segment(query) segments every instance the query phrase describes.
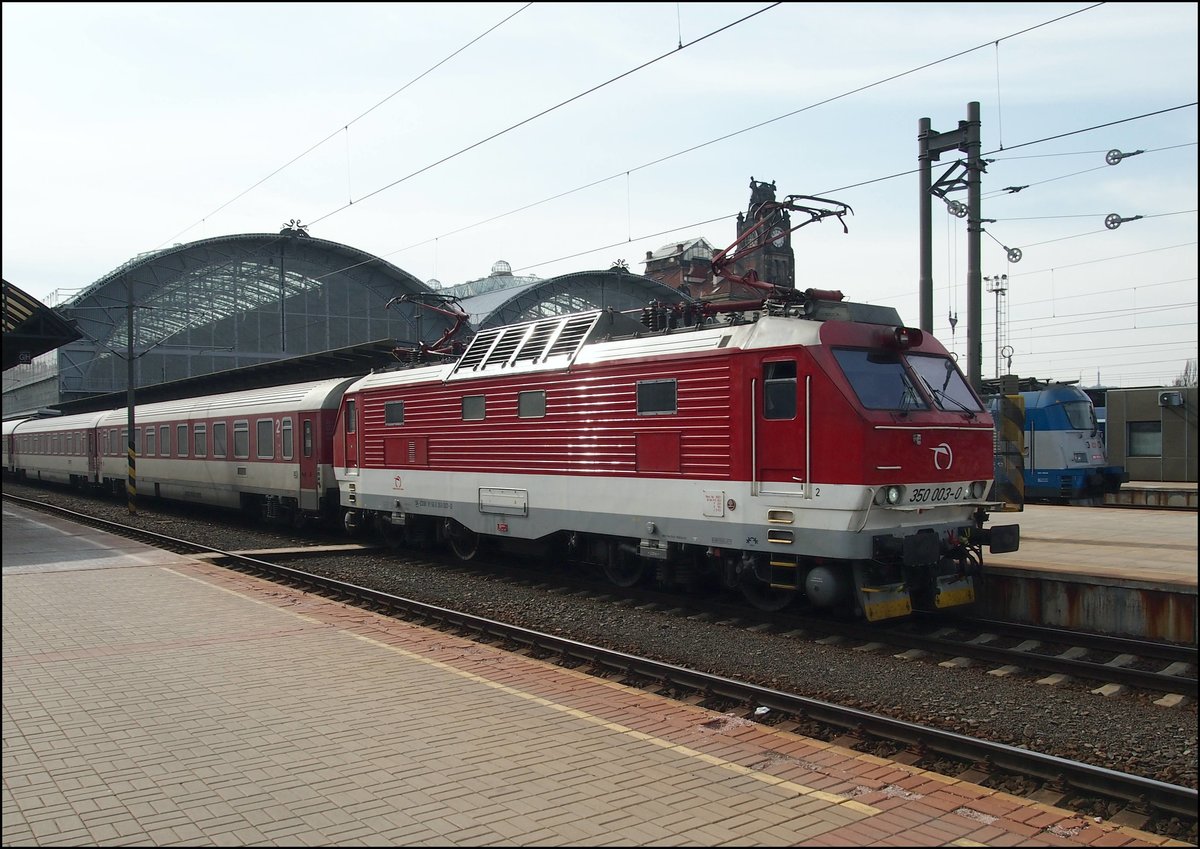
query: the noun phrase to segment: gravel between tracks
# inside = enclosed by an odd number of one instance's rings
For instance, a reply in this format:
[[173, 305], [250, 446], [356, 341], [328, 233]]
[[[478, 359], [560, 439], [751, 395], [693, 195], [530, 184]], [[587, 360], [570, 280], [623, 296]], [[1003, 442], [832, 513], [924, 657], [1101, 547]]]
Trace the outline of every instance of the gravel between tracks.
[[[929, 662], [897, 660], [888, 653], [865, 653], [623, 607], [578, 596], [565, 597], [502, 581], [468, 576], [398, 553], [379, 557], [331, 556], [305, 560], [297, 567], [383, 591], [575, 639], [906, 720], [1193, 788], [1197, 786], [1197, 705], [1168, 708], [1153, 704], [1154, 696], [1132, 695], [1106, 699], [1077, 684], [1057, 687], [1036, 684], [1034, 675], [1000, 679], [986, 674], [986, 668], [946, 669]], [[317, 543], [317, 537], [260, 527], [224, 526], [154, 502], [141, 505], [137, 516], [130, 516], [124, 503], [99, 500], [5, 481], [4, 491], [229, 551]]]

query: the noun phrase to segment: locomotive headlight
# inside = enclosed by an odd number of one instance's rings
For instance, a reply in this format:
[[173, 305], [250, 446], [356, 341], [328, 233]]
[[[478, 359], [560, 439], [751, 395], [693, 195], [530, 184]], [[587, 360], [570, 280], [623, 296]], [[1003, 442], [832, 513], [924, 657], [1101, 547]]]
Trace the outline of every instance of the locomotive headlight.
[[889, 485], [891, 486], [881, 487], [876, 493], [874, 499], [876, 504], [881, 505], [895, 505], [901, 500], [903, 493], [903, 487], [896, 485]]
[[981, 498], [985, 495], [987, 487], [987, 481], [974, 481], [971, 485], [971, 494], [973, 498], [977, 499]]

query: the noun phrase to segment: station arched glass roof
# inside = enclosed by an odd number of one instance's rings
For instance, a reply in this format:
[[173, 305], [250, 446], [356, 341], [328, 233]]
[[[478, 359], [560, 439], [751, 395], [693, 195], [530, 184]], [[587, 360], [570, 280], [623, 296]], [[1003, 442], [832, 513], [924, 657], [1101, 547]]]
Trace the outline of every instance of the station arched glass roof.
[[392, 302], [399, 296], [428, 292], [428, 287], [411, 274], [372, 254], [338, 243], [311, 237], [296, 228], [279, 233], [230, 235], [193, 242], [140, 255], [107, 274], [59, 308], [60, 314], [75, 321], [84, 339], [60, 349], [59, 372], [64, 399], [125, 388], [129, 346], [129, 305], [133, 303], [133, 353], [139, 386], [384, 340], [413, 345], [438, 339], [452, 321], [411, 303]]
[[654, 301], [662, 303], [683, 303], [693, 299], [667, 285], [621, 268], [575, 272], [543, 280], [536, 279], [506, 288], [497, 289], [462, 299], [460, 303], [471, 317], [473, 328], [477, 330], [557, 315], [563, 315], [598, 308], [609, 308], [620, 311], [630, 311], [642, 308]]

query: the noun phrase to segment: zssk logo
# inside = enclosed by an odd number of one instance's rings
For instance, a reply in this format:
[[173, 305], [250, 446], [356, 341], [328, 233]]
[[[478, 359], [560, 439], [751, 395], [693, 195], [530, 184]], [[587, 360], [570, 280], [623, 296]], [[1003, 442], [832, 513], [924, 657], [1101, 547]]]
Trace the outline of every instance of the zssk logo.
[[940, 470], [949, 470], [953, 462], [953, 454], [950, 446], [946, 443], [942, 443], [930, 449], [933, 453], [933, 458], [935, 469]]

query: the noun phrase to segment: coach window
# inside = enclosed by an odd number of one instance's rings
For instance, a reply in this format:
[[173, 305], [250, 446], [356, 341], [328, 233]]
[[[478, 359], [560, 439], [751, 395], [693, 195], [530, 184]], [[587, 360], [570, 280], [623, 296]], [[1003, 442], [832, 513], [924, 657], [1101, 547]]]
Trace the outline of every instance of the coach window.
[[763, 414], [765, 419], [794, 419], [797, 411], [797, 369], [795, 361], [768, 362], [763, 364], [764, 400], [764, 409]]
[[281, 423], [281, 452], [282, 458], [289, 460], [293, 458], [293, 434], [292, 421], [290, 417], [284, 417]]
[[185, 424], [176, 425], [176, 437], [175, 452], [177, 456], [187, 456], [188, 450], [188, 426]]
[[523, 418], [539, 418], [545, 416], [546, 402], [546, 394], [544, 390], [520, 392], [518, 396], [518, 417]]
[[1160, 421], [1131, 421], [1127, 423], [1128, 435], [1128, 446], [1127, 457], [1162, 457], [1162, 434]]
[[256, 421], [256, 437], [257, 441], [256, 450], [256, 455], [258, 459], [273, 459], [274, 455], [274, 421], [271, 419], [262, 419]]
[[385, 402], [384, 408], [385, 414], [385, 426], [398, 426], [404, 424], [404, 401], [394, 401], [392, 402]]
[[677, 381], [673, 379], [642, 381], [637, 382], [637, 415], [660, 415], [675, 414], [677, 410]]
[[227, 424], [223, 422], [214, 422], [212, 433], [213, 441], [213, 453], [215, 457], [224, 458], [227, 450], [226, 441]]
[[305, 457], [311, 457], [313, 448], [313, 432], [311, 420], [306, 419], [303, 423], [303, 444], [302, 449]]
[[248, 421], [234, 421], [234, 457], [238, 459], [247, 459], [249, 456], [249, 430]]
[[481, 395], [475, 395], [473, 396], [463, 396], [462, 401], [462, 411], [461, 416], [463, 421], [474, 420], [484, 420], [486, 408], [485, 396]]
[[169, 428], [166, 424], [159, 427], [159, 443], [158, 448], [159, 456], [170, 456]]
[[195, 457], [203, 457], [207, 456], [207, 426], [204, 424], [195, 424], [193, 428], [193, 452]]
[[146, 427], [145, 444], [145, 455], [150, 456], [154, 455], [156, 450], [155, 438], [156, 432], [154, 426]]

